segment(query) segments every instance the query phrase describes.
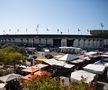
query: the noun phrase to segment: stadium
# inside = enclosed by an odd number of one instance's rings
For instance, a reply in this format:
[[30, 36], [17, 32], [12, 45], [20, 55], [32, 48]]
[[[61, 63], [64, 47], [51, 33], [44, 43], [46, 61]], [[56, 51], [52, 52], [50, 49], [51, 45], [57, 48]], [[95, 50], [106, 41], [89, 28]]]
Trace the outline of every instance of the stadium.
[[107, 48], [108, 46], [108, 30], [90, 30], [90, 35], [80, 35], [64, 34], [19, 34], [21, 35], [17, 34], [15, 35], [11, 34], [13, 35], [8, 34], [4, 35], [0, 35], [0, 45], [3, 45], [7, 43], [12, 43], [20, 46], [31, 47], [43, 46], [50, 47], [65, 47], [63, 46], [72, 47], [76, 47], [84, 49], [94, 49]]

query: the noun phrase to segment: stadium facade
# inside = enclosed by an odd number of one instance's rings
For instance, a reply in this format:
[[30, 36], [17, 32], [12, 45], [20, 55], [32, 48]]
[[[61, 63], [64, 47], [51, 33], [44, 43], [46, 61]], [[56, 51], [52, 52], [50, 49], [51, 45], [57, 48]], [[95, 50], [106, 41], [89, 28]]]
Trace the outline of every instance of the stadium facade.
[[[107, 48], [108, 46], [108, 35], [97, 35], [97, 34], [95, 31], [96, 35], [93, 33], [93, 30], [91, 30], [92, 34], [91, 32], [92, 35], [78, 35], [62, 34], [48, 34], [50, 35], [44, 34], [28, 34], [24, 35], [26, 34], [22, 35], [24, 34], [18, 35], [19, 34], [15, 35], [0, 35], [0, 45], [6, 44], [7, 43], [11, 43], [21, 46], [35, 47], [38, 46], [51, 46], [58, 47], [63, 46], [76, 47], [84, 49], [88, 48], [89, 49]], [[98, 32], [100, 32], [99, 30]]]

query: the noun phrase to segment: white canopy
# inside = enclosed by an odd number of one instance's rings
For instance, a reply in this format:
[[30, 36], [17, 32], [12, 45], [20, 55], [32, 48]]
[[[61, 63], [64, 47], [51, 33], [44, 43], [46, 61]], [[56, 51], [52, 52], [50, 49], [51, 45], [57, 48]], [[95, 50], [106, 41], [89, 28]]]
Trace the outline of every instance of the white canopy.
[[99, 55], [102, 57], [106, 57], [107, 59], [108, 55], [102, 54], [104, 55]]
[[50, 52], [50, 50], [49, 49], [45, 49], [44, 52]]
[[108, 67], [108, 63], [105, 63], [105, 66]]
[[84, 81], [87, 83], [91, 83], [94, 79], [96, 75], [96, 74], [91, 73], [83, 70], [77, 70], [79, 71], [72, 72], [71, 75], [71, 81], [73, 82], [74, 81], [78, 81], [82, 79], [82, 77], [87, 80]]
[[58, 63], [60, 63], [60, 62], [54, 59], [47, 59], [43, 60], [44, 62], [49, 64], [50, 65], [54, 65]]
[[76, 63], [75, 64], [84, 62], [86, 60], [78, 59], [76, 60], [69, 61], [72, 63]]
[[103, 74], [104, 70], [105, 70], [105, 66], [104, 65], [96, 64], [89, 64], [84, 67], [82, 68], [85, 70], [89, 72], [91, 72], [97, 74]]
[[0, 81], [4, 82], [5, 83], [9, 81], [13, 80], [21, 76], [17, 74], [12, 73], [14, 74], [10, 74], [0, 77]]
[[65, 54], [65, 55], [59, 58], [59, 60], [68, 61], [69, 61], [79, 58], [79, 57], [69, 54]]
[[75, 66], [76, 65], [68, 64], [62, 61], [58, 61], [54, 59], [45, 59], [47, 60], [42, 60], [45, 62], [49, 64], [50, 65], [54, 65], [61, 66], [67, 68], [71, 68]]
[[60, 66], [67, 68], [71, 68], [75, 66], [75, 65], [64, 63], [59, 63], [55, 65]]
[[58, 55], [53, 57], [56, 59], [60, 59], [58, 58], [62, 57], [62, 55]]
[[97, 52], [94, 52], [93, 51], [85, 53], [86, 55], [90, 55], [97, 54]]
[[105, 53], [104, 54], [104, 55], [108, 55], [108, 52], [107, 52]]
[[35, 67], [40, 68], [40, 69], [48, 66], [49, 65], [43, 64], [36, 64]]
[[3, 83], [0, 83], [0, 90], [2, 90], [5, 86], [7, 84]]

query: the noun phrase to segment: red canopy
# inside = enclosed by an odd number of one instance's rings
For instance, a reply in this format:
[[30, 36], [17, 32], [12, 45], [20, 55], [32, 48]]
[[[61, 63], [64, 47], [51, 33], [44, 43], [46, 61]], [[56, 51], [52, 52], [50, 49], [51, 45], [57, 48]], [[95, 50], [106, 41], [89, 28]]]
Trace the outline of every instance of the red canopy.
[[48, 74], [48, 72], [40, 70], [40, 71], [35, 72], [34, 75], [41, 76]]
[[39, 70], [39, 68], [34, 67], [30, 67], [22, 70], [22, 71], [28, 72], [32, 73]]
[[29, 75], [23, 76], [21, 78], [26, 80], [30, 80], [30, 81], [38, 75], [30, 74]]

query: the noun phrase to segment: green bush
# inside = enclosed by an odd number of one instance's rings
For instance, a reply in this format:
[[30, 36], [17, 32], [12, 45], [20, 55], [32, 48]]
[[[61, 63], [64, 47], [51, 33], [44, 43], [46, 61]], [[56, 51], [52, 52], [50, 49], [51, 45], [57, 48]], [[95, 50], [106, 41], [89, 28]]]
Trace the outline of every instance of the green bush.
[[15, 48], [8, 46], [10, 47], [1, 48], [0, 51], [0, 63], [5, 64], [12, 64], [16, 63], [16, 64], [20, 62], [20, 60], [25, 60], [27, 58], [21, 54], [22, 53], [17, 52]]
[[39, 76], [34, 79], [31, 81], [27, 81], [24, 83], [23, 84], [23, 90], [67, 90], [60, 84], [60, 80], [59, 80], [55, 82], [52, 78], [53, 77], [51, 77], [48, 75], [44, 76]]

